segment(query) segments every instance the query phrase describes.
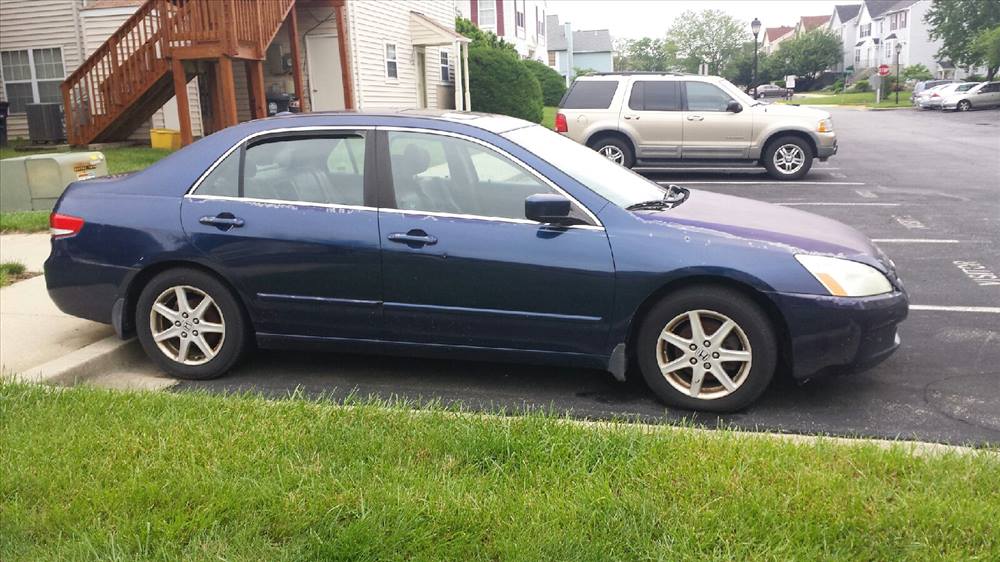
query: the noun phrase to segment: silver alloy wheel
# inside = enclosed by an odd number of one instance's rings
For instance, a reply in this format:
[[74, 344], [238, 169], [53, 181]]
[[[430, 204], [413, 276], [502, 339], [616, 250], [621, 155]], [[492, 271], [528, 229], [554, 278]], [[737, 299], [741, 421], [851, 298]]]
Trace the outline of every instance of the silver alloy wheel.
[[661, 372], [668, 383], [681, 393], [698, 399], [709, 400], [721, 398], [732, 394], [746, 381], [752, 365], [752, 350], [748, 339], [742, 328], [733, 320], [721, 313], [708, 310], [694, 310], [677, 315], [662, 330], [656, 346], [656, 359]]
[[779, 147], [775, 152], [773, 158], [775, 167], [783, 174], [790, 175], [799, 171], [805, 163], [805, 154], [800, 146], [793, 144], [786, 144]]
[[965, 100], [961, 100], [957, 105], [957, 109], [960, 111], [968, 111], [971, 109], [971, 105], [969, 101]]
[[185, 285], [168, 288], [156, 298], [150, 312], [150, 330], [154, 341], [158, 347], [168, 358], [179, 363], [192, 366], [205, 364], [213, 359], [222, 348], [225, 338], [225, 321], [220, 307], [207, 293], [194, 287]]
[[606, 145], [599, 150], [599, 153], [616, 164], [623, 165], [625, 159], [624, 154], [621, 149], [613, 145]]

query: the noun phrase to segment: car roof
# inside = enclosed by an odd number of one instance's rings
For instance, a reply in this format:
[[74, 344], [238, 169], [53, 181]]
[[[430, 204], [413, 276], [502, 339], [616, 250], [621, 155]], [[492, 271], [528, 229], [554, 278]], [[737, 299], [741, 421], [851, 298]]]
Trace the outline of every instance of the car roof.
[[485, 113], [430, 109], [402, 109], [371, 112], [341, 111], [329, 111], [306, 113], [285, 113], [257, 121], [258, 122], [273, 122], [276, 126], [285, 127], [315, 125], [317, 120], [326, 122], [342, 120], [354, 123], [367, 117], [384, 124], [391, 121], [395, 118], [412, 122], [413, 119], [431, 122], [444, 122], [471, 126], [493, 133], [500, 134], [536, 124], [519, 118]]
[[607, 80], [610, 79], [626, 79], [630, 77], [640, 77], [644, 79], [662, 79], [666, 80], [687, 79], [702, 79], [706, 81], [718, 81], [723, 79], [718, 76], [671, 72], [637, 72], [609, 72], [592, 74], [576, 77], [577, 81]]

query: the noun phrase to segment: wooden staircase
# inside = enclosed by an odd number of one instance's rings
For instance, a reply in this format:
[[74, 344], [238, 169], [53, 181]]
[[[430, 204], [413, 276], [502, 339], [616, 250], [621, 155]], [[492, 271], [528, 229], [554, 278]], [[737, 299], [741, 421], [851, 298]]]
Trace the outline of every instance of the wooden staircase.
[[68, 139], [71, 144], [78, 145], [124, 139], [141, 124], [152, 116], [176, 91], [174, 72], [178, 69], [184, 74], [180, 83], [185, 84], [194, 76], [174, 61], [230, 58], [226, 63], [231, 70], [231, 59], [263, 60], [268, 46], [281, 28], [282, 23], [294, 7], [296, 0], [147, 0], [118, 30], [63, 82], [62, 90]]

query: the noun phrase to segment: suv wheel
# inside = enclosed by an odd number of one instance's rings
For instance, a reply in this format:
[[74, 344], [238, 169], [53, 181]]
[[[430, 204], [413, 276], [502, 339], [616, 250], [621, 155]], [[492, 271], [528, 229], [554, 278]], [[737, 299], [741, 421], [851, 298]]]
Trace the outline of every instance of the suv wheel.
[[756, 304], [738, 292], [719, 287], [701, 287], [679, 291], [664, 299], [651, 309], [641, 324], [637, 344], [637, 357], [640, 370], [647, 384], [664, 403], [685, 409], [718, 412], [731, 412], [748, 406], [763, 393], [773, 378], [777, 363], [777, 339], [768, 317]]
[[793, 136], [786, 136], [777, 139], [769, 144], [763, 155], [763, 163], [772, 178], [783, 180], [797, 180], [806, 175], [811, 168], [813, 161], [812, 150], [804, 140]]
[[634, 163], [634, 156], [631, 147], [624, 141], [620, 139], [612, 137], [608, 137], [597, 140], [592, 144], [592, 148], [600, 154], [615, 163], [628, 168], [632, 167]]
[[138, 299], [136, 309], [137, 336], [146, 354], [163, 370], [176, 377], [186, 379], [205, 379], [217, 377], [228, 371], [242, 355], [248, 340], [248, 325], [236, 299], [228, 288], [212, 276], [197, 270], [179, 268], [166, 271], [156, 276], [145, 286]]

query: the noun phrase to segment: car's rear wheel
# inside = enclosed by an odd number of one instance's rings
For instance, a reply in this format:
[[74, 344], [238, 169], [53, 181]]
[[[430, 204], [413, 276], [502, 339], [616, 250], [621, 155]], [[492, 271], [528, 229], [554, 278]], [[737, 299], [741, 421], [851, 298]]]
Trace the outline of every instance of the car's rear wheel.
[[683, 290], [669, 296], [653, 307], [644, 319], [638, 334], [637, 351], [640, 370], [647, 384], [665, 404], [686, 409], [723, 412], [739, 410], [750, 404], [762, 394], [772, 380], [777, 362], [777, 340], [769, 318], [754, 302], [738, 292], [723, 288], [708, 287]]
[[209, 274], [194, 269], [180, 268], [166, 271], [153, 278], [142, 290], [136, 305], [136, 325], [138, 338], [148, 356], [163, 370], [176, 377], [188, 379], [205, 379], [217, 377], [227, 372], [242, 356], [248, 340], [247, 323], [242, 310], [234, 295], [226, 286]]
[[607, 159], [617, 164], [630, 168], [634, 165], [634, 155], [631, 146], [622, 139], [614, 137], [605, 137], [597, 140], [592, 143], [592, 148]]
[[971, 103], [967, 100], [960, 100], [955, 108], [959, 111], [968, 111], [972, 109]]
[[765, 150], [763, 157], [763, 162], [771, 177], [780, 180], [790, 181], [799, 179], [805, 176], [811, 168], [813, 161], [813, 155], [811, 147], [803, 139], [793, 136], [786, 136], [777, 139], [769, 144]]

